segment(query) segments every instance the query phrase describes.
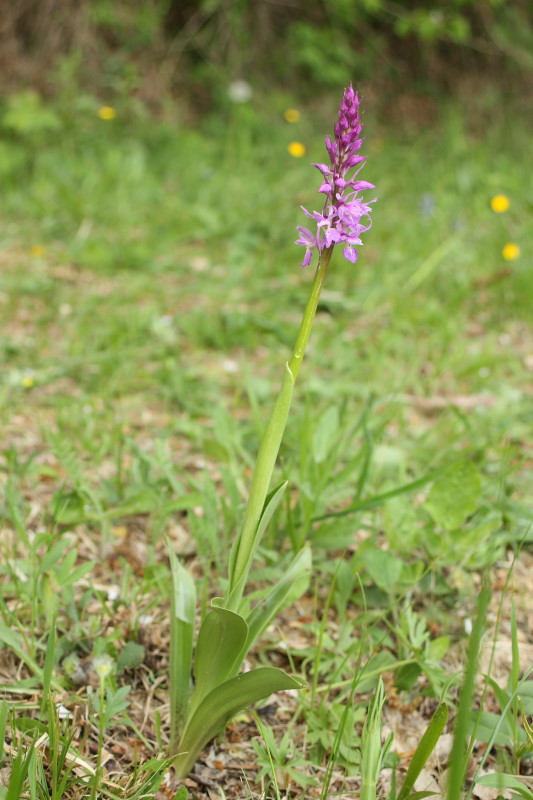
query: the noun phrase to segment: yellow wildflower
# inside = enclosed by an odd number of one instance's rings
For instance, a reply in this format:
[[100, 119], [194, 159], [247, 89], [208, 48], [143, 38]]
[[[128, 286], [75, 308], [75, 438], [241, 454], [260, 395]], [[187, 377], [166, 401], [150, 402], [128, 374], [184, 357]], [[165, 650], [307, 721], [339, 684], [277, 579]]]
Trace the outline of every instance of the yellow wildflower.
[[297, 109], [291, 108], [285, 109], [285, 111], [283, 116], [287, 122], [291, 123], [295, 123], [299, 121], [301, 117], [300, 113]]
[[29, 388], [33, 387], [34, 383], [34, 378], [30, 375], [25, 375], [22, 379], [21, 383], [23, 388], [29, 389]]
[[31, 246], [30, 251], [31, 256], [32, 256], [37, 258], [43, 256], [44, 252], [44, 247], [41, 245], [35, 245]]
[[304, 156], [306, 152], [306, 147], [301, 142], [293, 141], [288, 146], [288, 151], [291, 156], [298, 158]]
[[98, 115], [101, 119], [106, 121], [111, 120], [115, 118], [117, 113], [115, 108], [111, 106], [103, 106], [98, 110]]
[[505, 194], [499, 194], [492, 197], [490, 203], [492, 210], [497, 213], [502, 213], [508, 210], [510, 206], [510, 200]]
[[520, 247], [515, 243], [507, 243], [502, 250], [502, 255], [505, 260], [509, 261], [517, 259], [520, 255]]

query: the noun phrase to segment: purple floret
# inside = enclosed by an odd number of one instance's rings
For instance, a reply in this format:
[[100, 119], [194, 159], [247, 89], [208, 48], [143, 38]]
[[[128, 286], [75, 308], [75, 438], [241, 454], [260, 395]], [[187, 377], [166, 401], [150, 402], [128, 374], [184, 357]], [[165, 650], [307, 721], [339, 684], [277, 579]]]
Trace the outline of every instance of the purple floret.
[[[338, 243], [344, 243], [343, 256], [354, 264], [358, 256], [355, 246], [362, 244], [360, 235], [371, 227], [370, 214], [372, 210], [369, 204], [375, 201], [364, 202], [358, 195], [361, 191], [375, 188], [373, 184], [355, 178], [367, 157], [357, 155], [363, 140], [360, 135], [363, 127], [359, 117], [359, 98], [350, 85], [345, 92], [339, 108], [338, 121], [334, 128], [334, 141], [326, 136], [326, 147], [330, 160], [330, 165], [319, 163], [312, 164], [322, 173], [323, 181], [318, 192], [326, 195], [326, 201], [322, 212], [310, 212], [302, 206], [305, 214], [316, 222], [317, 230], [316, 234], [305, 228], [299, 226], [300, 236], [296, 243], [305, 247], [306, 252], [301, 266], [306, 266], [311, 262], [313, 249], [321, 251]], [[352, 176], [348, 178], [348, 172], [354, 167], [358, 167]]]

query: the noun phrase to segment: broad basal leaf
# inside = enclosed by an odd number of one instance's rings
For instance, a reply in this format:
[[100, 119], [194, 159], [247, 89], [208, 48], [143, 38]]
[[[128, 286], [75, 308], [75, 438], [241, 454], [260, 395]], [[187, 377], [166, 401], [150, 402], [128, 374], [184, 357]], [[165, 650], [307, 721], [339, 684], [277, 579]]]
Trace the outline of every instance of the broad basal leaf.
[[178, 778], [187, 775], [205, 744], [219, 732], [236, 712], [280, 690], [301, 689], [305, 683], [288, 675], [278, 668], [265, 667], [256, 669], [231, 679], [216, 688], [207, 695], [189, 720], [185, 731], [179, 745], [179, 751], [175, 764]]
[[244, 656], [243, 651], [248, 635], [248, 626], [241, 616], [224, 608], [214, 606], [204, 619], [200, 628], [197, 640], [194, 667], [194, 672], [196, 684], [194, 693], [191, 699], [190, 715], [208, 693], [229, 678], [233, 666], [237, 663], [237, 671]]
[[174, 742], [184, 723], [187, 712], [189, 695], [196, 600], [196, 592], [193, 578], [181, 564], [169, 545], [169, 554], [171, 570], [172, 586], [170, 617], [170, 638], [169, 675], [171, 718], [171, 737]]

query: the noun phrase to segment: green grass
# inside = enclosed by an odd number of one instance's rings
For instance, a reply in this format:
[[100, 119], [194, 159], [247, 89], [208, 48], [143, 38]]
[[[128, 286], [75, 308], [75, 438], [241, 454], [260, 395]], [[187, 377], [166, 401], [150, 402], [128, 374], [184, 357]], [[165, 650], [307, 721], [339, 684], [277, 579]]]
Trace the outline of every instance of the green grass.
[[[297, 268], [302, 254], [293, 244], [301, 204], [314, 207], [318, 175], [307, 162], [319, 160], [336, 109], [303, 109], [302, 122], [288, 126], [275, 96], [256, 109], [235, 107], [192, 126], [149, 119], [141, 109], [123, 105], [115, 120], [101, 121], [90, 98], [52, 106], [53, 127], [35, 115], [23, 130], [4, 112], [0, 136], [3, 212], [0, 234], [2, 489], [0, 552], [0, 682], [6, 703], [0, 709], [0, 798], [155, 797], [168, 765], [168, 606], [171, 590], [165, 535], [194, 572], [202, 608], [224, 590], [229, 543], [241, 519], [258, 441], [293, 341], [312, 275]], [[293, 550], [310, 540], [314, 559], [313, 583], [307, 596], [282, 614], [253, 653], [256, 663], [287, 667], [308, 680], [310, 689], [233, 724], [239, 747], [224, 739], [216, 744], [216, 759], [229, 768], [221, 782], [231, 792], [239, 768], [245, 767], [251, 797], [326, 797], [326, 791], [356, 793], [365, 757], [362, 723], [380, 678], [407, 718], [420, 703], [420, 739], [439, 700], [451, 706], [451, 728], [465, 661], [464, 620], [474, 613], [481, 572], [488, 570], [496, 587], [514, 549], [527, 565], [533, 540], [529, 474], [533, 288], [530, 280], [531, 150], [525, 120], [508, 129], [493, 124], [478, 138], [454, 108], [442, 108], [433, 130], [400, 131], [373, 118], [367, 107], [364, 178], [377, 184], [374, 222], [355, 268], [335, 254], [282, 448], [278, 476], [289, 480], [290, 496], [273, 519], [252, 574], [257, 591], [283, 574]], [[527, 645], [525, 586], [518, 583], [512, 626], [513, 658], [510, 682], [495, 670], [478, 721], [461, 709], [461, 735], [493, 744], [489, 767], [505, 775], [527, 773], [531, 760], [521, 716], [533, 713], [533, 692], [518, 651]], [[371, 766], [382, 762], [378, 750], [380, 707], [374, 706]], [[383, 765], [404, 774], [410, 755], [394, 756], [394, 743]], [[494, 214], [489, 199], [500, 192], [511, 198], [509, 212]], [[508, 241], [520, 245], [521, 258], [506, 263], [500, 251]], [[286, 152], [289, 141], [303, 141], [309, 152], [299, 161]]]

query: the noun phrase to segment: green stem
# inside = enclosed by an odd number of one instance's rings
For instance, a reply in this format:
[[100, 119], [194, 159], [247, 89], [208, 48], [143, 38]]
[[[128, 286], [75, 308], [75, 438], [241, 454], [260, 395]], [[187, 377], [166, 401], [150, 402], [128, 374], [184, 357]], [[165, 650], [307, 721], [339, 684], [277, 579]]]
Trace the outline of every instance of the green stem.
[[240, 605], [248, 573], [257, 544], [257, 529], [261, 518], [290, 408], [293, 388], [307, 347], [321, 292], [327, 273], [333, 249], [332, 245], [321, 252], [309, 298], [305, 310], [292, 356], [286, 367], [285, 376], [271, 416], [264, 433], [255, 465], [250, 493], [242, 529], [235, 541], [230, 555], [229, 576], [229, 586], [225, 601], [226, 608], [237, 612]]
[[289, 365], [289, 368], [296, 380], [305, 352], [308, 343], [320, 296], [327, 273], [333, 249], [333, 245], [321, 252], [311, 291], [301, 324], [297, 339]]

